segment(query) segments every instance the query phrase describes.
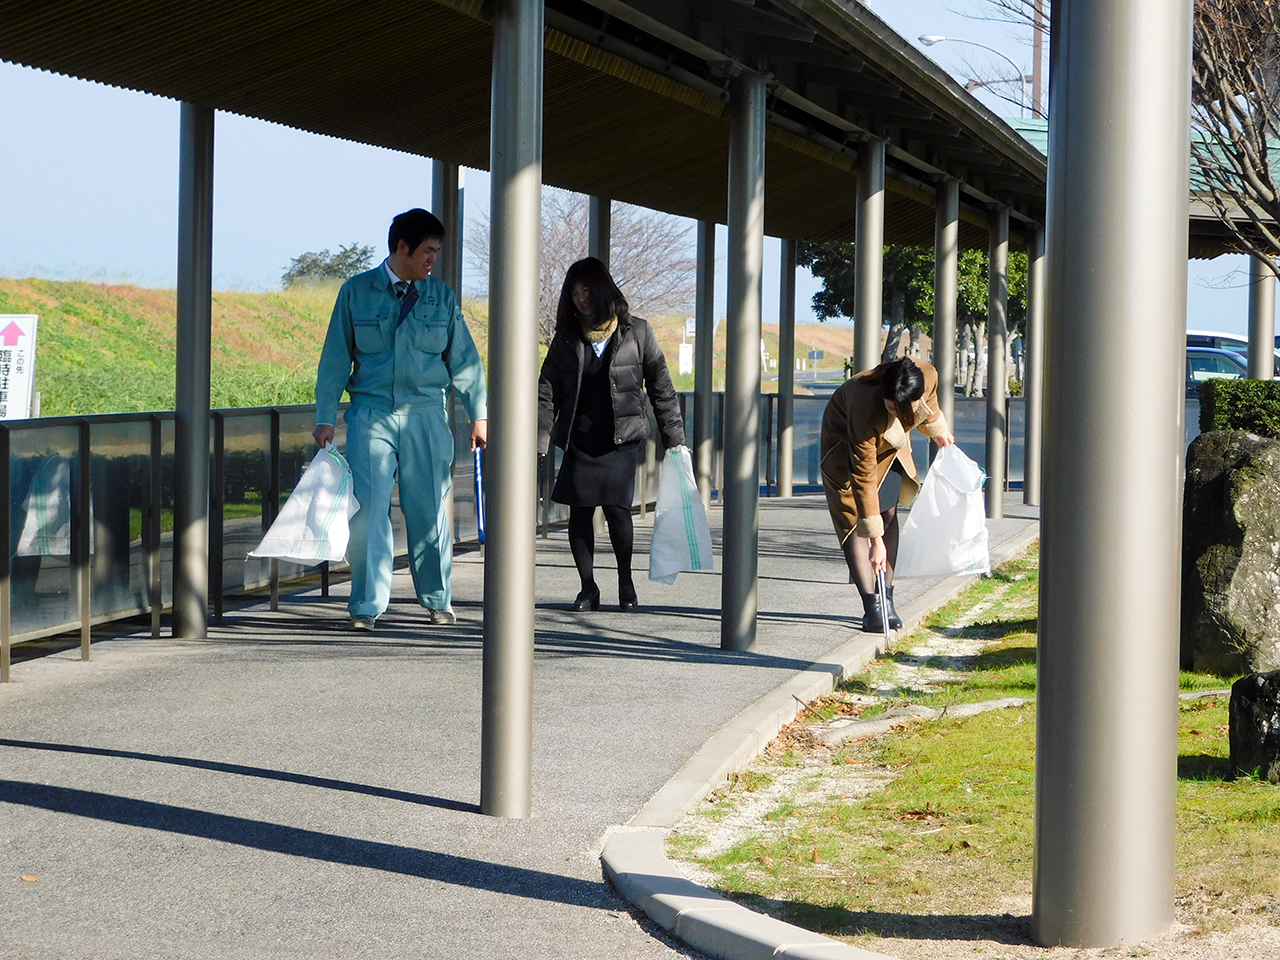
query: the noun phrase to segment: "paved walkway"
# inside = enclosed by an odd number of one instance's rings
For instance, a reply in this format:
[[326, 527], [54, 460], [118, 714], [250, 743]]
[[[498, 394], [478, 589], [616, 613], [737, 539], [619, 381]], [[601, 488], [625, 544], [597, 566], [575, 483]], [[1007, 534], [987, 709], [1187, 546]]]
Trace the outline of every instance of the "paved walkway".
[[[686, 573], [670, 588], [638, 578], [643, 614], [572, 614], [566, 609], [578, 587], [563, 532], [539, 548], [533, 819], [508, 822], [478, 815], [482, 566], [476, 554], [461, 554], [455, 564], [457, 628], [429, 628], [410, 596], [408, 574], [397, 574], [394, 604], [373, 635], [346, 633], [342, 583], [328, 602], [311, 593], [286, 597], [276, 615], [264, 603], [229, 607], [226, 624], [205, 641], [183, 642], [124, 635], [95, 641], [93, 662], [80, 664], [72, 651], [17, 664], [0, 694], [0, 957], [29, 958], [506, 958], [665, 958], [694, 955], [629, 910], [602, 880], [599, 853], [606, 828], [627, 822], [724, 722], [857, 632], [860, 604], [847, 579], [821, 497], [761, 501], [759, 648], [743, 655], [719, 650], [719, 575]], [[990, 524], [994, 542], [1017, 536], [1035, 519], [1010, 496], [1009, 519]], [[900, 606], [938, 583], [902, 579], [896, 589]], [[637, 562], [645, 563], [649, 526], [637, 523]], [[605, 604], [617, 604], [609, 570], [601, 570]], [[602, 542], [601, 567], [613, 560]]]

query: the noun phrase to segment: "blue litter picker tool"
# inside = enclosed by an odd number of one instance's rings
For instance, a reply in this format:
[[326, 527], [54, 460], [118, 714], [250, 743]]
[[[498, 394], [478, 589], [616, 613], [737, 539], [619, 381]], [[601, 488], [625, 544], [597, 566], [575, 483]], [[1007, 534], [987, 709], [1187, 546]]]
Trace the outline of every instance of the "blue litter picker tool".
[[889, 615], [887, 599], [887, 587], [886, 576], [884, 570], [878, 570], [877, 575], [877, 588], [882, 616], [882, 621], [884, 641], [884, 652], [889, 653], [891, 643], [890, 634]]
[[478, 542], [482, 547], [485, 542], [485, 523], [484, 490], [482, 463], [482, 450], [477, 446], [473, 451], [474, 473], [474, 490], [478, 532]]

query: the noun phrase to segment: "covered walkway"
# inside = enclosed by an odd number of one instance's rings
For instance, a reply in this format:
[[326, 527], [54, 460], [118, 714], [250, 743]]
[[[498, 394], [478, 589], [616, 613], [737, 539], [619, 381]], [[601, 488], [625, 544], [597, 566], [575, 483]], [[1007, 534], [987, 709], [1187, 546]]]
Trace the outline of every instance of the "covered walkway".
[[[670, 588], [639, 579], [643, 614], [567, 612], [578, 585], [563, 531], [538, 544], [533, 817], [529, 820], [478, 818], [483, 566], [477, 553], [460, 554], [455, 565], [457, 628], [426, 627], [405, 573], [397, 574], [396, 602], [371, 636], [346, 633], [342, 582], [326, 602], [315, 591], [283, 596], [278, 614], [264, 602], [228, 606], [226, 622], [203, 641], [151, 640], [144, 630], [95, 640], [93, 661], [79, 662], [78, 651], [14, 663], [12, 683], [0, 688], [0, 869], [6, 906], [0, 952], [28, 958], [168, 956], [173, 957], [691, 957], [647, 921], [637, 921], [601, 877], [599, 850], [606, 829], [629, 820], [725, 722], [858, 631], [858, 612], [821, 496], [761, 501], [759, 639], [752, 653], [720, 650], [719, 574], [685, 574]], [[989, 527], [996, 543], [1029, 533], [1035, 512], [1020, 507]], [[902, 579], [896, 592], [904, 608], [936, 582]], [[637, 523], [637, 567], [645, 564], [650, 525]], [[606, 604], [614, 601], [605, 549], [599, 557]], [[711, 512], [718, 554], [721, 510]]]

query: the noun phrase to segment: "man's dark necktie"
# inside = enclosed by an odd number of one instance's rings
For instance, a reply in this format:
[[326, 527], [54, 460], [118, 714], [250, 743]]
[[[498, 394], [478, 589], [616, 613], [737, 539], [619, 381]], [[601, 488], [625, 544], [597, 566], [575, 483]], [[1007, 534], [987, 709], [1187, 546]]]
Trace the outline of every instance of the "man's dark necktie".
[[397, 281], [394, 286], [396, 296], [400, 298], [401, 304], [398, 325], [409, 315], [417, 301], [419, 296], [415, 285], [408, 281]]

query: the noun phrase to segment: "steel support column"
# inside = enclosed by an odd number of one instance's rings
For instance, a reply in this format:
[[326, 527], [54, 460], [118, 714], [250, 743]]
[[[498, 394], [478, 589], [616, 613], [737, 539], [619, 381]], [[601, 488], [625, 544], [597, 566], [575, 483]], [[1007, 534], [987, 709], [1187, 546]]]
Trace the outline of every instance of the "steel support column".
[[759, 516], [759, 420], [761, 373], [760, 361], [765, 162], [765, 79], [760, 74], [745, 71], [730, 82], [730, 133], [728, 179], [728, 294], [725, 399], [723, 500], [724, 504], [721, 648], [747, 651], [755, 645], [756, 633]]
[[788, 498], [793, 495], [794, 415], [795, 302], [797, 247], [796, 241], [784, 239], [781, 243], [780, 256], [779, 347], [778, 367], [777, 472], [777, 497]]
[[181, 104], [176, 335], [175, 443], [172, 636], [196, 639], [207, 637], [208, 607], [208, 552], [212, 243], [214, 109], [186, 103]]
[[695, 308], [694, 419], [694, 442], [693, 455], [695, 474], [704, 505], [709, 508], [713, 484], [712, 479], [714, 464], [714, 421], [713, 382], [715, 325], [714, 321], [715, 223], [699, 220], [697, 227], [697, 262]]
[[1273, 379], [1275, 367], [1275, 317], [1276, 275], [1266, 262], [1255, 256], [1251, 256], [1249, 282], [1248, 361], [1249, 379]]
[[441, 221], [446, 231], [440, 255], [436, 262], [432, 272], [453, 289], [460, 299], [462, 284], [462, 258], [461, 236], [462, 216], [459, 185], [459, 165], [433, 159], [432, 164], [432, 211]]
[[1008, 279], [1009, 212], [1007, 207], [998, 205], [991, 210], [989, 252], [988, 339], [986, 417], [986, 467], [987, 479], [985, 493], [987, 515], [989, 519], [1002, 519], [1008, 437], [1007, 414], [1007, 398], [1008, 380], [1006, 368]]
[[489, 386], [489, 445], [486, 456], [486, 535], [482, 696], [481, 811], [490, 815], [523, 819], [531, 815], [535, 534], [537, 489], [536, 410], [538, 342], [544, 6], [542, 0], [495, 0], [493, 7], [493, 66], [491, 136], [491, 212]]
[[[948, 177], [938, 184], [935, 224], [935, 246], [933, 344], [933, 363], [938, 373], [937, 395], [940, 407], [953, 433], [955, 429], [954, 414], [956, 335], [958, 286], [959, 181]], [[931, 451], [938, 449], [931, 444]]]
[[[445, 230], [441, 252], [432, 269], [434, 275], [451, 287], [461, 304], [462, 290], [462, 240], [461, 236], [462, 216], [458, 165], [437, 160], [432, 160], [432, 212], [440, 219]], [[451, 522], [450, 548], [457, 539], [458, 526], [455, 512], [454, 489], [451, 485], [445, 499], [444, 512]], [[451, 436], [456, 437], [456, 395], [451, 386], [447, 392], [447, 416]]]
[[589, 198], [588, 229], [588, 256], [594, 257], [600, 260], [608, 267], [610, 263], [611, 213], [611, 202], [609, 198], [593, 196]]
[[1053, 5], [1048, 197], [1046, 365], [1038, 665], [1033, 936], [1042, 945], [1105, 947], [1138, 942], [1163, 932], [1173, 921], [1184, 389], [1189, 159], [1191, 4], [1180, 0], [1073, 0]]
[[1045, 238], [1043, 226], [1033, 227], [1029, 237], [1026, 318], [1025, 322], [1026, 332], [1024, 358], [1025, 372], [1024, 381], [1025, 423], [1024, 446], [1024, 505], [1039, 505], [1041, 501], [1041, 475], [1044, 374], [1045, 274]]
[[870, 369], [880, 363], [883, 314], [883, 267], [885, 188], [885, 141], [874, 139], [862, 143], [858, 150], [857, 200], [855, 231], [855, 316], [854, 359], [856, 372]]

